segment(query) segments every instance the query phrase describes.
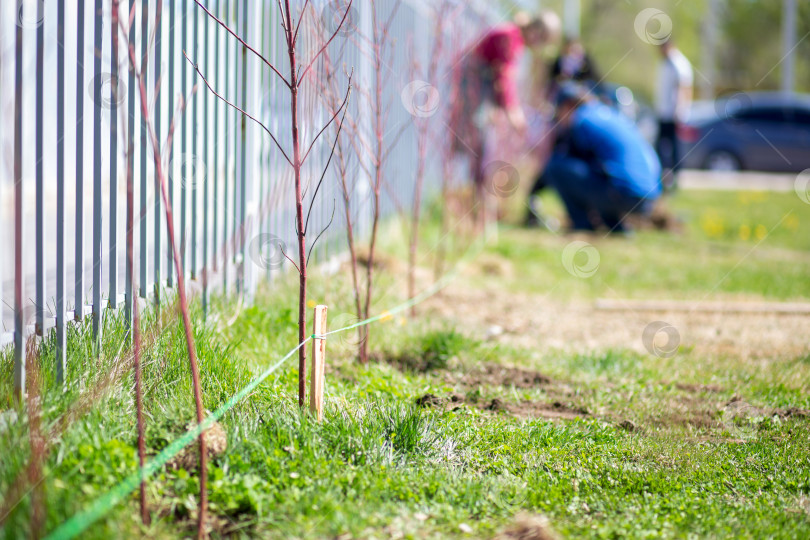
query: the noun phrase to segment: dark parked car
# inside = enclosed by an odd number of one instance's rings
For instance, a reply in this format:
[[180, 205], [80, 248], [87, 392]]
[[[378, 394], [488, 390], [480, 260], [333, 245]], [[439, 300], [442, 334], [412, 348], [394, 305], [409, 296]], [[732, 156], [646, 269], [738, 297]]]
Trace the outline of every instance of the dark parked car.
[[723, 171], [752, 170], [779, 172], [799, 172], [810, 168], [810, 96], [772, 93], [740, 93], [712, 102], [695, 102], [689, 121], [680, 128], [679, 137], [683, 146], [682, 154], [685, 167]]

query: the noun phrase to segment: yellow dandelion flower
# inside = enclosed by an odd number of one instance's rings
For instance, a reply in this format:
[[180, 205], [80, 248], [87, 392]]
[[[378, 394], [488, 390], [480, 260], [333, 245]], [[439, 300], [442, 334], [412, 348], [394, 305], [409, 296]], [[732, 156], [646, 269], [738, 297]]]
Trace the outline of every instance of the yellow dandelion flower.
[[701, 227], [706, 235], [711, 238], [724, 236], [725, 226], [723, 219], [714, 211], [709, 211], [702, 216], [701, 221]]
[[768, 235], [768, 231], [766, 227], [761, 224], [756, 227], [755, 231], [755, 235], [757, 239], [758, 240], [762, 240]]
[[313, 300], [309, 300], [307, 304], [309, 308], [313, 308], [316, 307], [317, 303]]
[[741, 225], [739, 231], [739, 238], [744, 241], [746, 241], [750, 239], [751, 233], [750, 227], [747, 225]]
[[381, 322], [387, 322], [391, 320], [393, 316], [390, 312], [386, 310], [381, 314], [380, 319]]

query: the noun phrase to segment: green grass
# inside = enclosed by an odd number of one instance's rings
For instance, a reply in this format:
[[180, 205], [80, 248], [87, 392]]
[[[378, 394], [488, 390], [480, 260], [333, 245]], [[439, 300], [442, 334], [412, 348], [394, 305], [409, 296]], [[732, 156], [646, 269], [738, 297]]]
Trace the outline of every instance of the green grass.
[[[664, 203], [684, 224], [681, 233], [645, 232], [632, 239], [608, 237], [603, 233], [575, 237], [594, 245], [598, 254], [598, 270], [588, 280], [569, 274], [563, 263], [564, 250], [575, 238], [546, 234], [516, 227], [502, 235], [495, 252], [508, 259], [514, 267], [513, 279], [508, 281], [513, 290], [545, 293], [555, 298], [642, 297], [701, 299], [708, 294], [742, 298], [756, 297], [776, 300], [810, 299], [810, 207], [792, 193], [778, 193], [693, 191], [680, 193]], [[563, 216], [556, 195], [548, 194], [543, 196], [544, 206], [553, 215]], [[587, 264], [586, 254], [582, 253], [573, 262], [579, 265]], [[516, 217], [523, 216], [517, 199], [512, 205]]]
[[[492, 537], [522, 512], [544, 514], [561, 535], [575, 537], [699, 537], [798, 538], [810, 536], [810, 421], [798, 416], [730, 418], [716, 408], [739, 394], [756, 407], [810, 409], [810, 355], [753, 362], [729, 356], [709, 357], [684, 347], [674, 358], [653, 358], [622, 348], [575, 353], [495, 342], [434, 313], [411, 322], [397, 315], [372, 327], [371, 346], [376, 361], [363, 368], [353, 361], [355, 338], [351, 332], [329, 339], [326, 420], [320, 425], [296, 408], [297, 364], [294, 358], [221, 419], [228, 436], [228, 450], [210, 465], [210, 502], [218, 537], [227, 534], [275, 538], [374, 537]], [[506, 294], [543, 294], [561, 300], [603, 297], [806, 299], [810, 296], [810, 208], [793, 196], [772, 194], [748, 201], [749, 193], [681, 193], [669, 203], [687, 222], [682, 235], [642, 232], [635, 239], [587, 238], [598, 250], [601, 263], [592, 278], [576, 278], [566, 271], [560, 256], [572, 239], [507, 226], [481, 259], [507, 260], [512, 269], [494, 278], [474, 265], [453, 285], [461, 289], [488, 286]], [[54, 443], [46, 462], [47, 530], [52, 530], [135, 470], [137, 455], [130, 371], [122, 371]], [[254, 306], [242, 310], [221, 299], [207, 324], [194, 312], [195, 334], [203, 377], [205, 407], [212, 411], [295, 344], [294, 282], [290, 280], [260, 291]], [[153, 455], [182, 433], [195, 415], [181, 324], [171, 315], [161, 328], [152, 314], [144, 324], [156, 337], [144, 350], [148, 450]], [[153, 525], [139, 525], [135, 494], [116, 507], [81, 537], [174, 537], [192, 532], [198, 485], [197, 472], [164, 468], [148, 483]], [[49, 378], [54, 354], [49, 343], [43, 349], [43, 416], [50, 426], [120, 365], [127, 333], [122, 319], [108, 318], [100, 356], [94, 354], [88, 325], [72, 330], [67, 390], [56, 390]], [[26, 420], [0, 431], [0, 493], [5, 494], [29, 457]], [[311, 299], [330, 306], [330, 326], [351, 321], [351, 296], [346, 278], [313, 272]], [[510, 405], [556, 402], [591, 413], [583, 418], [554, 420], [485, 410], [483, 405], [496, 398]], [[464, 378], [487, 366], [504, 364], [534, 370], [552, 378], [552, 383], [527, 387]], [[7, 517], [0, 536], [13, 539], [28, 534], [32, 498], [25, 496]], [[396, 266], [379, 282], [378, 312], [402, 301], [401, 270]], [[7, 351], [0, 362], [0, 409], [11, 408], [11, 358]], [[425, 394], [462, 397], [458, 406], [419, 408], [414, 401]], [[402, 256], [401, 230], [393, 225], [385, 236], [391, 261]], [[739, 228], [743, 225], [769, 227], [765, 240], [740, 238]], [[432, 224], [425, 229], [425, 246], [433, 246], [439, 230]], [[784, 215], [797, 217], [796, 231], [787, 230]], [[707, 213], [724, 228], [702, 222]], [[712, 385], [717, 389], [689, 389], [683, 385]], [[621, 428], [622, 421], [632, 422], [636, 430]]]

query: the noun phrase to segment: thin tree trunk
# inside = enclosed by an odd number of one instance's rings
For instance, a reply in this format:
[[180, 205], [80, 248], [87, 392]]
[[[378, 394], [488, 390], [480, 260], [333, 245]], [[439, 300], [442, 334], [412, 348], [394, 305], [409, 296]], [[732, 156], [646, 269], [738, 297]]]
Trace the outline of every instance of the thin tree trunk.
[[[286, 22], [286, 34], [290, 67], [291, 112], [293, 155], [293, 163], [295, 187], [297, 232], [298, 236], [299, 304], [298, 328], [299, 332], [299, 345], [306, 340], [306, 300], [307, 276], [306, 245], [302, 193], [301, 170], [301, 157], [298, 120], [298, 99], [299, 81], [298, 77], [293, 24], [289, 0], [285, 0]], [[299, 406], [303, 408], [305, 404], [306, 374], [306, 347], [300, 347], [298, 351], [299, 359], [298, 389], [299, 399]]]
[[[421, 216], [421, 203], [422, 191], [426, 162], [426, 139], [427, 132], [424, 126], [420, 130], [418, 145], [418, 159], [414, 195], [414, 199], [412, 209], [412, 220], [411, 235], [409, 247], [408, 272], [408, 298], [411, 299], [415, 297], [415, 281], [416, 259], [419, 236], [419, 224]], [[416, 316], [416, 305], [410, 307], [411, 316]]]
[[[375, 120], [376, 154], [374, 162], [375, 169], [374, 192], [374, 204], [371, 239], [369, 246], [369, 253], [367, 267], [367, 273], [366, 294], [364, 310], [364, 318], [369, 318], [371, 300], [373, 292], [373, 271], [380, 216], [380, 205], [382, 178], [382, 170], [384, 155], [383, 147], [384, 135], [383, 131], [382, 88], [383, 84], [382, 71], [382, 54], [380, 30], [377, 18], [376, 2], [372, 2], [373, 42], [373, 50], [375, 66], [375, 104], [374, 108]], [[362, 327], [364, 331], [360, 346], [360, 361], [365, 365], [368, 361], [368, 327]]]
[[[186, 294], [183, 268], [175, 239], [174, 222], [171, 204], [168, 194], [168, 189], [159, 152], [157, 138], [149, 114], [148, 102], [146, 90], [141, 73], [136, 72], [139, 84], [141, 111], [146, 123], [152, 145], [155, 171], [158, 176], [162, 197], [164, 202], [167, 227], [167, 234], [172, 250], [174, 264], [176, 271], [179, 306], [181, 311], [192, 377], [197, 423], [202, 424], [204, 417], [204, 409], [201, 392], [200, 376]], [[198, 538], [204, 538], [207, 507], [207, 451], [204, 431], [201, 431], [199, 437], [200, 463], [200, 498], [198, 528]], [[134, 70], [136, 65], [134, 48], [130, 45], [129, 50], [130, 61]]]
[[[139, 312], [137, 299], [132, 298], [132, 335], [133, 351], [137, 436], [139, 467], [143, 470], [146, 458], [145, 445], [145, 433], [143, 409], [142, 368], [140, 357], [141, 347], [141, 338], [139, 324]], [[134, 190], [131, 166], [132, 162], [134, 149], [132, 141], [127, 141], [127, 212], [126, 219], [127, 265], [130, 281], [135, 289], [134, 253], [133, 249], [134, 235]], [[112, 7], [112, 19], [113, 29], [111, 38], [112, 42], [113, 61], [117, 62], [119, 58], [118, 29], [120, 0], [113, 0]], [[147, 505], [145, 480], [142, 476], [139, 487], [139, 500], [142, 524], [148, 525], [150, 521]], [[118, 85], [114, 83], [113, 92], [117, 94]], [[116, 94], [113, 99], [118, 99]]]

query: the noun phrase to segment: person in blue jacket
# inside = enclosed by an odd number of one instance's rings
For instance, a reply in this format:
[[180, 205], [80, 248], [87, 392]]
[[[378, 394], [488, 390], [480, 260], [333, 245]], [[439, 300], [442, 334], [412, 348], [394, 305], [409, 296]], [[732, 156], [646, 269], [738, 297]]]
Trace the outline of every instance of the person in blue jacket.
[[624, 219], [629, 214], [649, 215], [661, 193], [661, 164], [655, 151], [629, 119], [620, 112], [594, 99], [578, 85], [566, 84], [560, 88], [557, 98], [556, 116], [559, 135], [551, 158], [532, 191], [532, 195], [547, 185], [556, 189], [565, 205], [570, 218], [572, 229], [592, 231], [601, 226], [616, 234], [628, 231]]

